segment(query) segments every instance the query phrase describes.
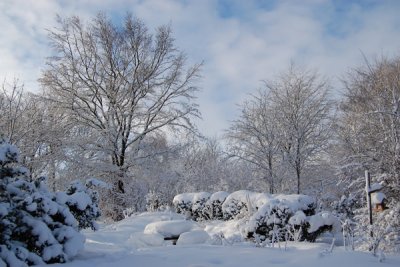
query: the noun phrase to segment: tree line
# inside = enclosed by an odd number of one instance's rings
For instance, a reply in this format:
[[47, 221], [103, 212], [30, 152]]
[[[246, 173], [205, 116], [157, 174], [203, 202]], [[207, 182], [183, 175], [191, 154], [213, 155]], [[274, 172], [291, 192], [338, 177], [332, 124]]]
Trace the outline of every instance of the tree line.
[[222, 141], [201, 136], [192, 120], [201, 116], [196, 101], [202, 63], [188, 66], [186, 55], [176, 47], [170, 26], [159, 26], [153, 34], [142, 21], [127, 15], [121, 24], [117, 24], [104, 14], [100, 14], [87, 23], [78, 17], [58, 18], [58, 26], [48, 32], [52, 50], [39, 80], [42, 90], [36, 94], [27, 92], [18, 80], [3, 82], [0, 98], [0, 134], [21, 149], [21, 162], [29, 168], [32, 176], [47, 176], [52, 189], [57, 190], [78, 177], [85, 179], [95, 177], [108, 183], [109, 187], [100, 190], [101, 206], [105, 215], [116, 220], [122, 219], [124, 209], [129, 208], [140, 211], [145, 208], [146, 195], [156, 193], [161, 203], [169, 204], [177, 193], [196, 191], [231, 191], [243, 189], [273, 193], [305, 193], [324, 199], [338, 199], [341, 195], [356, 194], [362, 202], [364, 185], [362, 178], [365, 168], [371, 172], [375, 181], [384, 184], [386, 196], [394, 203], [399, 203], [400, 173], [400, 57], [380, 58], [350, 70], [343, 78], [343, 95], [335, 95], [328, 80], [316, 72], [293, 64], [273, 79], [266, 81], [240, 105], [240, 114], [231, 124]]

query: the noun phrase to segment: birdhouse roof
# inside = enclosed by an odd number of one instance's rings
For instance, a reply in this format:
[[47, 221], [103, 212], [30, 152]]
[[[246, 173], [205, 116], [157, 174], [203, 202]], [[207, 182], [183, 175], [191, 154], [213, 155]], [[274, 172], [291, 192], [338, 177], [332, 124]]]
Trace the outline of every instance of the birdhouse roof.
[[385, 194], [381, 192], [376, 192], [371, 194], [371, 200], [372, 204], [382, 204], [383, 202], [386, 198]]

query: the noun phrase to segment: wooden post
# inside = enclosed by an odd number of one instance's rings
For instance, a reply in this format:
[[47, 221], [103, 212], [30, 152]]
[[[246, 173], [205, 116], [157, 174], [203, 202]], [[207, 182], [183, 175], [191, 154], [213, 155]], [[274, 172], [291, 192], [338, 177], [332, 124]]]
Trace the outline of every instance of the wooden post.
[[[368, 170], [365, 170], [366, 188], [367, 200], [367, 204], [369, 216], [369, 224], [371, 225], [373, 224], [372, 215], [372, 207], [371, 200], [370, 183], [370, 174]], [[372, 238], [373, 235], [372, 230], [370, 234]]]
[[370, 184], [370, 174], [368, 170], [365, 171], [366, 185], [367, 200], [367, 204], [369, 215], [369, 222], [371, 226], [373, 222], [372, 219], [372, 206], [371, 201]]

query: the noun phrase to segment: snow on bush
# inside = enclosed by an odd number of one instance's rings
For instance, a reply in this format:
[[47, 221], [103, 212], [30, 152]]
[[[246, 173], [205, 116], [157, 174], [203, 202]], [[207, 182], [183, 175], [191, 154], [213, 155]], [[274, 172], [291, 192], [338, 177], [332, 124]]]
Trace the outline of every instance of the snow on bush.
[[88, 207], [90, 200], [90, 196], [84, 195], [82, 191], [78, 195], [56, 194], [49, 191], [43, 179], [31, 182], [27, 169], [18, 166], [18, 151], [16, 147], [9, 144], [3, 140], [0, 140], [0, 266], [23, 266], [67, 261], [76, 255], [83, 247], [85, 239], [83, 235], [79, 233], [79, 224], [70, 210], [67, 202], [72, 201], [80, 211]]
[[306, 216], [311, 215], [315, 213], [315, 202], [311, 197], [303, 195], [270, 195], [268, 201], [262, 206], [250, 217], [249, 221], [245, 227], [248, 236], [259, 236], [264, 240], [275, 240], [296, 239], [289, 233], [291, 225], [294, 225], [296, 230], [299, 230], [304, 228], [307, 221]]
[[64, 202], [69, 208], [71, 212], [77, 220], [79, 229], [91, 228], [93, 230], [97, 230], [98, 226], [95, 220], [101, 215], [100, 211], [98, 207], [99, 197], [98, 192], [93, 190], [88, 186], [95, 186], [99, 183], [93, 183], [93, 179], [89, 180], [85, 186], [79, 181], [75, 181], [70, 184], [66, 191], [66, 196], [62, 196], [63, 192], [58, 192], [57, 197], [67, 201]]
[[216, 220], [220, 220], [224, 218], [223, 217], [222, 205], [227, 197], [228, 197], [229, 193], [224, 191], [219, 191], [217, 192], [212, 194], [209, 199], [205, 204], [203, 211], [203, 216], [208, 219]]
[[223, 216], [224, 220], [230, 220], [249, 212], [250, 207], [248, 207], [252, 204], [250, 203], [251, 195], [256, 193], [250, 191], [244, 190], [240, 190], [232, 193], [227, 197], [222, 205]]
[[176, 212], [184, 215], [189, 218], [192, 217], [192, 210], [193, 200], [196, 193], [182, 193], [184, 194], [179, 194], [175, 196], [173, 200], [173, 204], [176, 210]]
[[177, 213], [183, 214], [188, 218], [195, 220], [203, 220], [207, 218], [203, 212], [205, 205], [209, 198], [210, 198], [211, 194], [207, 192], [200, 192], [196, 193], [185, 193], [174, 196], [173, 203]]
[[383, 211], [375, 213], [373, 217], [373, 223], [371, 226], [365, 211], [358, 210], [359, 214], [356, 215], [356, 219], [358, 223], [355, 231], [357, 236], [355, 243], [356, 247], [362, 250], [371, 251], [375, 257], [384, 252], [393, 253], [400, 253], [400, 203], [393, 202], [388, 206], [389, 208]]
[[165, 237], [166, 238], [175, 238], [179, 237], [182, 233], [187, 232], [194, 230], [200, 229], [196, 222], [185, 220], [171, 220], [169, 221], [164, 221], [154, 222], [147, 225], [146, 226], [144, 230], [144, 234], [159, 234]]
[[196, 221], [201, 221], [207, 219], [207, 216], [203, 211], [205, 207], [206, 202], [208, 201], [211, 195], [210, 193], [206, 192], [200, 192], [194, 194], [192, 208], [192, 218]]

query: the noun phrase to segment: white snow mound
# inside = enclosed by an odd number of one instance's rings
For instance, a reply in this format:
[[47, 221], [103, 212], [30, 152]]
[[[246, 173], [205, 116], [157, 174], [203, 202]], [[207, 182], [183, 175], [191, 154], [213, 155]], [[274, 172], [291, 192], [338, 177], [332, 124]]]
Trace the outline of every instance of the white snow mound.
[[198, 225], [198, 224], [192, 221], [182, 220], [172, 220], [170, 221], [166, 221], [154, 222], [149, 224], [145, 227], [144, 232], [146, 234], [159, 234], [165, 237], [175, 237], [180, 235], [185, 232], [189, 232], [189, 231], [201, 229]]
[[209, 239], [209, 235], [203, 230], [193, 230], [195, 231], [186, 232], [181, 234], [177, 242], [177, 245], [184, 245], [201, 244], [206, 243]]

